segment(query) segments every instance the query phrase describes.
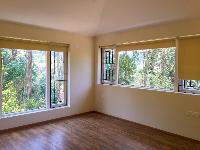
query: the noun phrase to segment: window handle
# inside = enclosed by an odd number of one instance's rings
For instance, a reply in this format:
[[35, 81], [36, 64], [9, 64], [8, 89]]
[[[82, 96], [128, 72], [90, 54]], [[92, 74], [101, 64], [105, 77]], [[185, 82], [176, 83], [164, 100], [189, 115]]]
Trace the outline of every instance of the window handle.
[[68, 81], [66, 80], [54, 80], [57, 81]]

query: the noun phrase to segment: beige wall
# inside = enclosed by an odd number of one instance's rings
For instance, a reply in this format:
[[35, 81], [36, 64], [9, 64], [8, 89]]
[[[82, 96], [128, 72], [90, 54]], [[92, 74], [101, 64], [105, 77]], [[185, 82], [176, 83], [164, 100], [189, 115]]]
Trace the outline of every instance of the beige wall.
[[[99, 76], [99, 70], [98, 64], [100, 60], [99, 50], [97, 46], [134, 41], [146, 40], [153, 39], [200, 33], [200, 20], [190, 20], [188, 21], [183, 21], [174, 23], [170, 23], [146, 27], [103, 35], [96, 37], [96, 48], [95, 55], [93, 50], [93, 39], [90, 37], [86, 37], [79, 35], [61, 31], [42, 28], [5, 22], [0, 22], [0, 36], [6, 36], [42, 40], [46, 40], [56, 42], [63, 42], [71, 44], [70, 51], [70, 98], [71, 108], [66, 107], [59, 109], [49, 110], [42, 112], [37, 112], [30, 114], [13, 117], [3, 118], [0, 119], [0, 130], [3, 129], [19, 126], [65, 116], [94, 110], [94, 101], [95, 103], [95, 110], [111, 115], [150, 126], [181, 135], [200, 140], [200, 119], [187, 117], [185, 114], [188, 110], [200, 111], [200, 97], [182, 94], [153, 91], [116, 86], [101, 85], [97, 84]], [[94, 81], [94, 73], [95, 72], [96, 78]], [[95, 91], [95, 102], [93, 95]], [[95, 67], [94, 64], [94, 57], [95, 56]]]
[[42, 121], [55, 118], [71, 115], [85, 112], [93, 110], [94, 106], [94, 101], [93, 97], [94, 89], [93, 91], [94, 81], [94, 62], [93, 40], [91, 37], [87, 37], [62, 31], [48, 29], [37, 27], [5, 22], [0, 21], [0, 36], [5, 36], [23, 38], [48, 41], [57, 42], [62, 42], [70, 44], [70, 104], [70, 108], [67, 107], [59, 109], [50, 110], [42, 112], [36, 112], [31, 114], [25, 115], [20, 115], [16, 117], [12, 117], [4, 118], [0, 119], [0, 130], [13, 127]]
[[186, 112], [190, 110], [200, 112], [200, 96], [195, 96], [177, 93], [173, 93], [157, 91], [153, 91], [141, 89], [137, 89], [126, 87], [103, 85], [99, 85], [100, 71], [99, 65], [100, 61], [100, 52], [98, 46], [114, 44], [118, 43], [139, 41], [146, 40], [174, 37], [183, 35], [187, 35], [200, 33], [200, 18], [195, 20], [189, 20], [150, 26], [136, 29], [102, 35], [96, 37], [95, 66], [96, 77], [95, 94], [96, 92], [95, 101], [95, 110], [107, 114], [115, 116], [132, 121], [136, 122], [153, 127], [173, 133], [188, 137], [195, 139], [200, 140], [200, 118], [191, 118], [186, 116]]

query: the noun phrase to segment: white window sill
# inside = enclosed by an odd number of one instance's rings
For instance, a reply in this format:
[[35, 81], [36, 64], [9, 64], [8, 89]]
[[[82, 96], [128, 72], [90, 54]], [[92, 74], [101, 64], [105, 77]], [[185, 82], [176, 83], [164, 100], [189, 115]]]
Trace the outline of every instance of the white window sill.
[[48, 109], [46, 108], [34, 110], [30, 110], [22, 112], [13, 113], [3, 114], [0, 116], [0, 119], [4, 119], [14, 117], [20, 116], [24, 116], [30, 114], [38, 113], [42, 112], [46, 112], [56, 110], [69, 108], [71, 106], [64, 106], [60, 107], [50, 108]]
[[129, 88], [138, 89], [152, 91], [164, 92], [171, 93], [183, 94], [188, 95], [196, 96], [200, 96], [200, 93], [195, 93], [195, 94], [187, 92], [178, 92], [173, 90], [165, 89], [160, 89], [145, 87], [139, 87], [128, 85], [124, 85], [116, 84], [118, 85], [114, 84], [116, 85], [104, 84], [99, 84], [101, 85], [118, 87]]

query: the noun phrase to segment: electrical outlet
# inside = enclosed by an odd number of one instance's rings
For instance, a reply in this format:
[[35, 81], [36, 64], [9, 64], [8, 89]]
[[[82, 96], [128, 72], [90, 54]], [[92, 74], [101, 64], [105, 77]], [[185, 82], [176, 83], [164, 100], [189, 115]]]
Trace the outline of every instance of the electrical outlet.
[[193, 112], [194, 111], [187, 111], [186, 114], [186, 116], [191, 117]]
[[187, 111], [186, 114], [185, 112], [186, 116], [196, 118], [200, 118], [200, 112], [196, 112], [189, 110], [191, 111]]
[[198, 118], [200, 117], [200, 113], [198, 112], [193, 112], [193, 117]]

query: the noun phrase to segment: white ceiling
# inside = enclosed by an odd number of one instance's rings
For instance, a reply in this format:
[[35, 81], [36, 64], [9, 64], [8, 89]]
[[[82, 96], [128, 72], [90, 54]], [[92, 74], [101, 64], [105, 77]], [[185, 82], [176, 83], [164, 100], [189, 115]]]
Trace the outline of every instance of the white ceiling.
[[9, 21], [27, 24], [49, 28], [62, 30], [88, 35], [95, 35], [137, 27], [146, 25], [183, 19], [187, 19], [196, 17], [200, 17], [200, 0], [0, 0], [0, 20], [4, 20]]

